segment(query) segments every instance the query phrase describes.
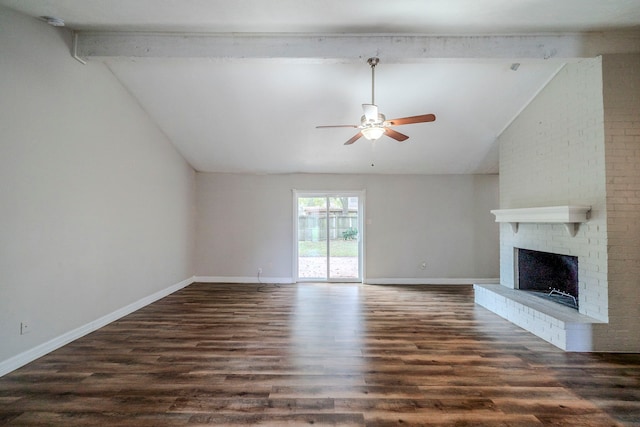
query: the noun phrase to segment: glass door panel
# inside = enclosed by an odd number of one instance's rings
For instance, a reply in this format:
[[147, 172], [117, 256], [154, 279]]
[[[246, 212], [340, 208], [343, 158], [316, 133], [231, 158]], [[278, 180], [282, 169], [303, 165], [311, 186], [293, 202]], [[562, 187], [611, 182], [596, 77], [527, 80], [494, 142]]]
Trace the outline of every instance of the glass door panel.
[[359, 269], [358, 208], [358, 197], [329, 197], [329, 224], [328, 228], [329, 240], [329, 279], [356, 279], [360, 278]]
[[328, 276], [328, 260], [327, 253], [328, 249], [326, 232], [327, 226], [327, 201], [326, 197], [298, 197], [298, 277], [302, 279], [313, 279], [326, 280]]
[[297, 279], [302, 280], [341, 281], [361, 281], [362, 257], [361, 215], [362, 198], [352, 193], [348, 194], [329, 195], [325, 194], [309, 195], [296, 195], [295, 204], [297, 212], [297, 238], [296, 242], [297, 256]]

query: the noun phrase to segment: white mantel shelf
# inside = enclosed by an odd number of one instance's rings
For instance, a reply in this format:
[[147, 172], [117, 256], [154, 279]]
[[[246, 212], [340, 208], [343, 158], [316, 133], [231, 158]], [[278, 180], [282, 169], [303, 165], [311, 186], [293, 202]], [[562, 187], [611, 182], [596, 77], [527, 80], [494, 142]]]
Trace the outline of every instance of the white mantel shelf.
[[591, 210], [591, 206], [575, 205], [566, 205], [564, 206], [540, 207], [509, 209], [500, 209], [490, 211], [496, 218], [495, 222], [506, 222], [510, 223], [514, 233], [518, 233], [518, 227], [519, 223], [563, 223], [571, 236], [575, 236], [577, 229], [577, 225], [588, 221], [588, 214]]

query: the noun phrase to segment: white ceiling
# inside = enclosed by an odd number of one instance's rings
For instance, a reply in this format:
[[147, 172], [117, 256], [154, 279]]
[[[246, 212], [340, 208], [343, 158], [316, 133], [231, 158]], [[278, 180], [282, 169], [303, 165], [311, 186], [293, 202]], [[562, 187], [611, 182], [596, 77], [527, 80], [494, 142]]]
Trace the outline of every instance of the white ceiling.
[[[249, 34], [269, 40], [269, 35], [357, 35], [361, 38], [385, 36], [393, 43], [402, 35], [440, 36], [447, 35], [510, 35], [506, 38], [487, 40], [499, 44], [490, 54], [429, 56], [416, 60], [415, 54], [403, 58], [404, 48], [365, 50], [351, 58], [299, 55], [222, 56], [193, 58], [176, 50], [173, 54], [142, 58], [131, 55], [96, 56], [88, 61], [104, 61], [196, 170], [215, 172], [288, 173], [398, 173], [443, 174], [497, 173], [496, 137], [549, 80], [569, 58], [531, 54], [508, 45], [520, 41], [512, 35], [553, 36], [598, 31], [640, 31], [640, 0], [625, 0], [297, 0], [0, 0], [0, 4], [33, 16], [55, 16], [64, 20], [68, 28], [81, 31], [130, 31], [216, 34]], [[376, 102], [388, 119], [434, 112], [436, 122], [401, 126], [395, 129], [411, 137], [402, 144], [384, 136], [374, 143], [361, 139], [349, 147], [342, 144], [357, 131], [349, 128], [315, 129], [316, 125], [360, 123], [361, 104], [371, 102], [371, 73], [365, 59], [373, 53], [382, 59], [376, 70]], [[480, 43], [477, 38], [462, 41], [455, 49], [466, 49], [465, 43]], [[450, 38], [438, 39], [444, 52]], [[516, 72], [509, 68], [514, 61], [521, 64]], [[296, 47], [278, 46], [284, 52]], [[338, 52], [342, 46], [328, 44]], [[510, 57], [514, 51], [527, 54]]]

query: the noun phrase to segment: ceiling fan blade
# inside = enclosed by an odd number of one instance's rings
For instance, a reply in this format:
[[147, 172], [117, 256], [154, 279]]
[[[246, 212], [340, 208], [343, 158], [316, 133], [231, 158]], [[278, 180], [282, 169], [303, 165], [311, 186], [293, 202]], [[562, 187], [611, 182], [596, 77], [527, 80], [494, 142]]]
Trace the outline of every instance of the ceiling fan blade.
[[431, 122], [435, 121], [436, 118], [434, 114], [426, 114], [424, 115], [415, 116], [400, 118], [393, 119], [385, 121], [387, 124], [392, 126], [410, 124], [416, 123]]
[[316, 126], [316, 128], [345, 128], [343, 127], [350, 128], [357, 128], [360, 126], [356, 125], [324, 125], [322, 126]]
[[390, 128], [386, 128], [385, 130], [385, 134], [390, 137], [400, 142], [401, 142], [409, 138], [408, 136], [398, 132]]
[[364, 115], [367, 121], [374, 122], [378, 120], [378, 106], [374, 104], [362, 104]]
[[362, 137], [362, 133], [360, 132], [359, 132], [350, 139], [346, 142], [345, 141], [344, 145], [350, 145], [354, 143], [356, 141], [361, 137]]

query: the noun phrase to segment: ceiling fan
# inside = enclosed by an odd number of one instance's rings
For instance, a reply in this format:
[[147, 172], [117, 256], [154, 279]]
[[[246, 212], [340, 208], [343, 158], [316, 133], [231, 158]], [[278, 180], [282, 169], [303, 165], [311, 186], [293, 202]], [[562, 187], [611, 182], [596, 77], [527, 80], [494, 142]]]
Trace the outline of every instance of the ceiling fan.
[[400, 142], [409, 138], [408, 136], [398, 132], [390, 127], [394, 126], [427, 122], [433, 122], [436, 118], [434, 114], [428, 114], [387, 120], [384, 115], [378, 112], [378, 107], [375, 103], [375, 68], [379, 62], [379, 58], [373, 57], [367, 60], [372, 72], [372, 97], [371, 104], [362, 104], [364, 114], [361, 118], [361, 125], [334, 125], [318, 126], [315, 128], [330, 128], [347, 127], [360, 129], [360, 131], [350, 139], [343, 144], [349, 145], [353, 143], [363, 136], [369, 140], [376, 140], [384, 134]]

